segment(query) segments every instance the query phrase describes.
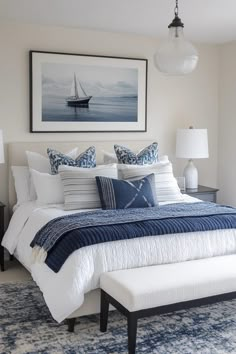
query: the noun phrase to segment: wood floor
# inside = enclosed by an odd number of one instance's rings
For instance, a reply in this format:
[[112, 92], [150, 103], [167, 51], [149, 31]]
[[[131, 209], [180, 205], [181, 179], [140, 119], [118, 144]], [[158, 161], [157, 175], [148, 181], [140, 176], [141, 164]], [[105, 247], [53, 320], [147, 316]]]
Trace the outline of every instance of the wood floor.
[[31, 276], [29, 272], [15, 259], [12, 261], [8, 260], [8, 255], [6, 256], [5, 267], [5, 271], [3, 272], [0, 271], [0, 283], [10, 282], [14, 282], [19, 281], [19, 282], [26, 281], [31, 279]]

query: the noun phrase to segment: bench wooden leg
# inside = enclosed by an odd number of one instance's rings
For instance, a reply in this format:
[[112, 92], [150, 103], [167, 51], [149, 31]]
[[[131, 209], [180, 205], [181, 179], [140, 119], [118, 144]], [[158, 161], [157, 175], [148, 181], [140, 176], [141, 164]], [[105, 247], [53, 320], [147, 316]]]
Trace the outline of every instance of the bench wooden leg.
[[101, 292], [101, 300], [100, 317], [100, 331], [102, 332], [106, 332], [107, 330], [108, 315], [109, 309], [109, 301], [107, 297], [105, 292], [102, 289]]
[[109, 301], [104, 291], [102, 290], [101, 289], [101, 294], [100, 311], [100, 331], [102, 332], [106, 332], [107, 330], [108, 317], [109, 307]]
[[71, 319], [67, 319], [68, 327], [68, 332], [74, 332], [74, 329], [76, 318], [69, 318]]
[[137, 316], [135, 316], [131, 311], [128, 315], [128, 353], [131, 354], [135, 354], [136, 344], [137, 325]]

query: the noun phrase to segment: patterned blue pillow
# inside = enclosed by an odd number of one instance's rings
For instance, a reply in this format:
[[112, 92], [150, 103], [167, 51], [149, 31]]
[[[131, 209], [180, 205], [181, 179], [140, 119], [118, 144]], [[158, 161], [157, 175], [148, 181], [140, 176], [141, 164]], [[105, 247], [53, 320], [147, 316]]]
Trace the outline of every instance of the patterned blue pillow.
[[158, 161], [158, 144], [159, 143], [155, 142], [153, 143], [142, 150], [137, 154], [136, 154], [129, 149], [123, 146], [115, 144], [114, 147], [115, 152], [119, 163], [121, 164], [142, 165], [150, 164], [154, 163]]
[[96, 167], [96, 154], [95, 147], [91, 146], [84, 152], [79, 155], [75, 160], [72, 158], [68, 156], [53, 149], [49, 148], [47, 149], [47, 153], [49, 157], [51, 167], [51, 171], [53, 175], [58, 173], [58, 169], [60, 165], [64, 165], [80, 167], [85, 168], [91, 168]]
[[125, 180], [119, 180], [100, 176], [96, 176], [96, 180], [98, 188], [102, 209], [118, 209], [135, 208], [139, 208], [152, 207], [158, 204], [156, 199], [155, 182], [155, 174], [151, 174], [141, 179], [129, 181]]

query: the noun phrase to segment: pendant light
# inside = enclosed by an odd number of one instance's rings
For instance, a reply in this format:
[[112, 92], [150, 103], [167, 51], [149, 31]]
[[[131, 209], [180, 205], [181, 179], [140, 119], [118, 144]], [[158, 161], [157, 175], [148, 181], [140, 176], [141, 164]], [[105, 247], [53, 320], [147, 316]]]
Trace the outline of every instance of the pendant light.
[[173, 75], [182, 75], [190, 73], [195, 69], [198, 61], [198, 53], [195, 47], [188, 41], [184, 37], [183, 29], [184, 25], [178, 15], [178, 0], [176, 0], [176, 5], [174, 11], [175, 16], [171, 24], [168, 26], [169, 30], [169, 37], [167, 41], [161, 45], [157, 51], [154, 56], [154, 63], [158, 70], [166, 74]]

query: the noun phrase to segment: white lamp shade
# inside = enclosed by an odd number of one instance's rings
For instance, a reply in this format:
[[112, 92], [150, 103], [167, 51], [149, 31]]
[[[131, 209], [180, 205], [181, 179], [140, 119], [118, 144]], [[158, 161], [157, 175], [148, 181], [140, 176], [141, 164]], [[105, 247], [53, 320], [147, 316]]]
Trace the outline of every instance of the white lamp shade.
[[176, 144], [176, 157], [181, 158], [192, 159], [203, 158], [207, 158], [209, 157], [208, 146], [208, 140], [207, 129], [178, 129], [177, 131]]
[[4, 163], [5, 162], [4, 155], [4, 151], [3, 138], [3, 134], [1, 129], [0, 132], [0, 163]]

